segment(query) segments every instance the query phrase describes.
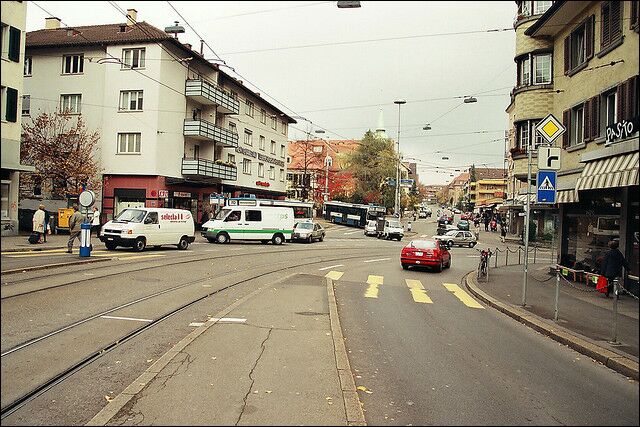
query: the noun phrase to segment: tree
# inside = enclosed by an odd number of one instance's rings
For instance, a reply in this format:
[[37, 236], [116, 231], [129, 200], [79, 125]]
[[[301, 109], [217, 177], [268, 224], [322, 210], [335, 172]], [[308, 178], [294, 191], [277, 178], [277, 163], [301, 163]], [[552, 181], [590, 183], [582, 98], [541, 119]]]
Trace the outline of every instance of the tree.
[[372, 131], [367, 131], [358, 146], [347, 158], [347, 162], [355, 180], [356, 187], [351, 199], [356, 203], [369, 203], [376, 202], [387, 207], [392, 207], [394, 203], [394, 196], [395, 188], [386, 184], [388, 178], [396, 179], [397, 157], [393, 147], [393, 141], [389, 139], [378, 137]]
[[43, 189], [47, 189], [53, 198], [63, 198], [68, 194], [78, 194], [82, 184], [92, 189], [99, 189], [101, 184], [100, 175], [102, 170], [99, 164], [98, 156], [100, 135], [98, 131], [90, 132], [81, 116], [75, 116], [57, 111], [53, 113], [43, 113], [30, 121], [23, 121], [21, 148], [21, 163], [35, 166], [35, 173], [21, 174], [21, 181], [24, 177], [26, 185], [40, 183]]
[[314, 148], [318, 146], [318, 141], [308, 139], [309, 134], [307, 131], [307, 139], [296, 141], [295, 144], [289, 144], [293, 151], [292, 156], [299, 160], [299, 168], [302, 172], [302, 178], [300, 182], [301, 192], [301, 196], [303, 200], [308, 200], [310, 196], [315, 200], [318, 194], [313, 194], [313, 183], [316, 183], [315, 191], [318, 191], [317, 184], [320, 176], [324, 177], [324, 170], [323, 172], [324, 162], [323, 151], [316, 152]]

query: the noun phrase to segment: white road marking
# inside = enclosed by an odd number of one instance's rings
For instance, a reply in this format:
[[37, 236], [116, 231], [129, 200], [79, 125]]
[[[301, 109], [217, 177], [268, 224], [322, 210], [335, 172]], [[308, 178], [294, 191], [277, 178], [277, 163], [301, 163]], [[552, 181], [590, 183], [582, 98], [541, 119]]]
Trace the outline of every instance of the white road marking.
[[321, 268], [318, 270], [321, 271], [327, 270], [332, 268], [344, 266], [343, 264], [340, 264], [331, 266], [327, 267]]
[[349, 235], [359, 233], [363, 233], [363, 231], [361, 230], [356, 230], [358, 231], [353, 231], [344, 233], [345, 235]]
[[210, 322], [223, 323], [246, 323], [247, 318], [210, 318], [208, 321]]
[[201, 322], [193, 322], [188, 325], [191, 327], [199, 327], [205, 324]]
[[390, 260], [392, 258], [384, 258], [382, 259], [377, 259], [362, 261], [365, 263], [369, 263], [373, 262], [382, 261]]
[[109, 319], [122, 320], [127, 320], [145, 322], [151, 322], [154, 320], [136, 318], [120, 317], [115, 316], [111, 316], [103, 315], [105, 316], [101, 316], [101, 318]]

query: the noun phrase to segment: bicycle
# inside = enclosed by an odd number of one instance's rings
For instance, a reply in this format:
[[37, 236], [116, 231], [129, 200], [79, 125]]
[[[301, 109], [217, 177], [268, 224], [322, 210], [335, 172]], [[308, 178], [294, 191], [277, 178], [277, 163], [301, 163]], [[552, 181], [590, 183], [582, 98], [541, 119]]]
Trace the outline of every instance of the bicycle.
[[480, 259], [479, 264], [477, 270], [477, 278], [479, 279], [483, 277], [486, 278], [488, 275], [488, 265], [489, 259], [492, 254], [489, 248], [486, 250], [480, 250]]

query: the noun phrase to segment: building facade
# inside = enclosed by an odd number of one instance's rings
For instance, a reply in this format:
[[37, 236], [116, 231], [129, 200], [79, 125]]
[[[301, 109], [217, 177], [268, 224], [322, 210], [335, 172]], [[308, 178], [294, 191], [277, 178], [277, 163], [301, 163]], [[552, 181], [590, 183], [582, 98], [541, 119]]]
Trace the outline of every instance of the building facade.
[[[25, 96], [30, 97], [30, 109], [23, 112], [25, 120], [44, 112], [62, 110], [82, 116], [90, 130], [98, 129], [101, 135], [100, 150], [96, 154], [103, 172], [101, 188], [96, 190], [104, 221], [128, 207], [143, 206], [184, 208], [192, 211], [196, 218], [228, 197], [249, 196], [264, 198], [283, 198], [285, 194], [287, 124], [296, 122], [242, 84], [205, 59], [203, 55], [169, 34], [145, 22], [137, 22], [137, 11], [129, 9], [127, 23], [61, 28], [58, 18], [47, 18], [45, 29], [27, 33], [26, 48], [30, 74], [25, 79]], [[24, 205], [37, 199], [25, 198]]]
[[19, 229], [18, 224], [19, 181], [21, 171], [32, 172], [35, 168], [20, 164], [20, 146], [22, 127], [21, 113], [22, 107], [24, 61], [25, 53], [26, 2], [18, 1], [3, 1], [1, 12], [1, 65], [0, 69], [1, 77], [1, 109], [0, 113], [1, 125], [1, 205], [0, 213], [1, 223], [1, 235], [16, 235]]
[[[532, 146], [534, 159], [537, 146], [543, 142], [534, 129], [537, 122], [551, 113], [563, 123], [567, 130], [554, 144], [562, 148], [561, 163], [557, 181], [558, 203], [547, 208], [546, 213], [557, 217], [553, 224], [561, 236], [557, 239], [558, 263], [588, 271], [598, 271], [609, 240], [616, 239], [632, 267], [626, 285], [638, 291], [638, 120], [639, 22], [638, 1], [550, 2], [524, 1], [518, 3], [519, 13], [515, 22], [516, 42], [517, 85], [512, 92], [511, 103], [507, 109], [512, 127], [509, 164], [510, 196], [512, 201], [526, 192], [527, 149]], [[535, 197], [535, 177], [531, 183], [531, 194]], [[536, 170], [534, 160], [532, 177]], [[533, 213], [540, 208], [535, 204]]]

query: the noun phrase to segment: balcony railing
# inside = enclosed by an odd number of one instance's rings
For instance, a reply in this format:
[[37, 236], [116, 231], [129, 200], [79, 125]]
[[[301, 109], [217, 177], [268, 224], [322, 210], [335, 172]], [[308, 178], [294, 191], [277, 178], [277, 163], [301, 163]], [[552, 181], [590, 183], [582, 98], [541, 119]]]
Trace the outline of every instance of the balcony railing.
[[218, 164], [213, 161], [205, 159], [183, 158], [182, 163], [182, 175], [199, 178], [201, 179], [214, 178], [222, 180], [237, 180], [237, 168], [235, 167], [222, 164]]
[[187, 97], [191, 97], [198, 102], [207, 105], [218, 105], [218, 111], [223, 114], [239, 114], [240, 108], [239, 101], [232, 97], [231, 94], [216, 86], [203, 80], [199, 80], [187, 79], [185, 85], [185, 94]]
[[183, 134], [186, 136], [193, 137], [197, 139], [206, 140], [217, 142], [222, 144], [226, 147], [237, 147], [239, 138], [237, 134], [226, 129], [221, 128], [209, 122], [202, 120], [185, 120], [184, 123]]

